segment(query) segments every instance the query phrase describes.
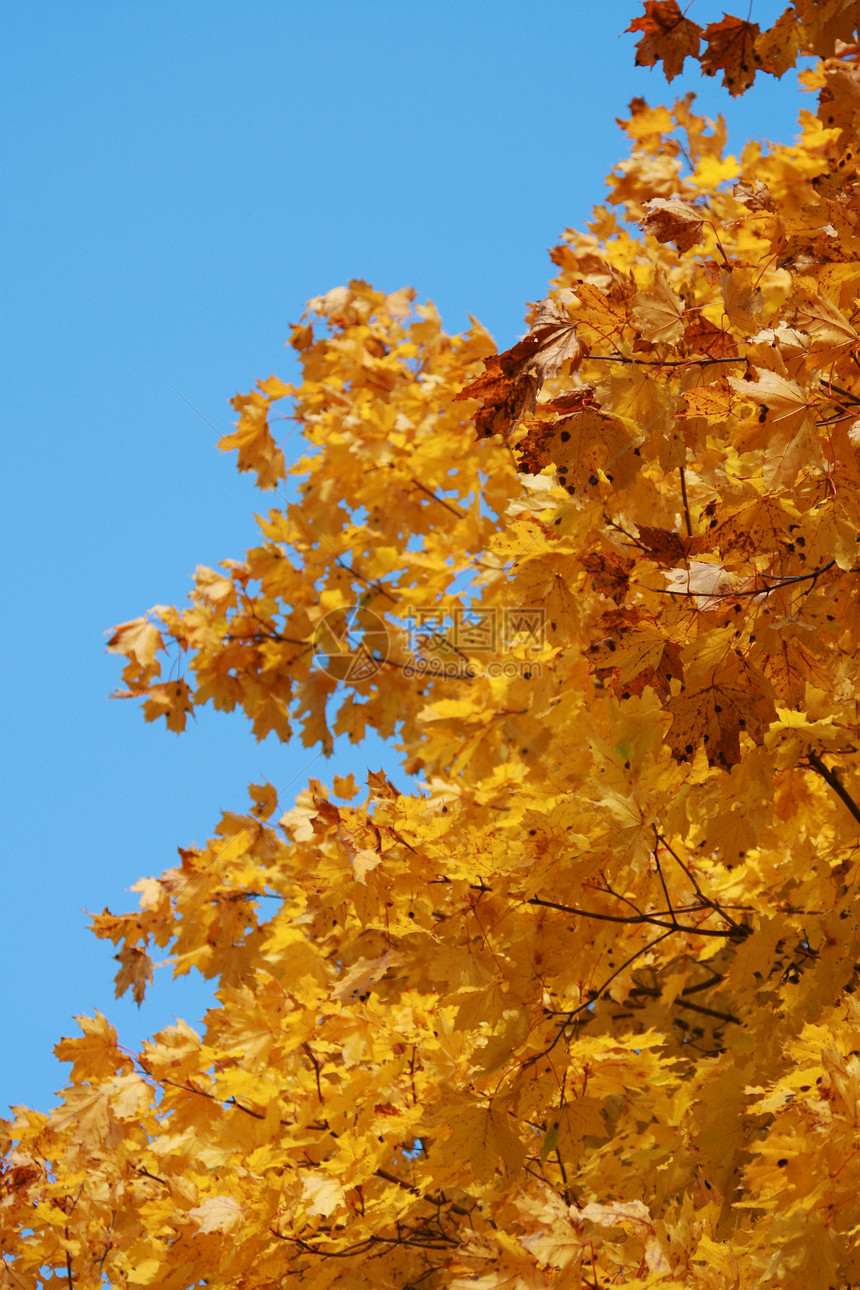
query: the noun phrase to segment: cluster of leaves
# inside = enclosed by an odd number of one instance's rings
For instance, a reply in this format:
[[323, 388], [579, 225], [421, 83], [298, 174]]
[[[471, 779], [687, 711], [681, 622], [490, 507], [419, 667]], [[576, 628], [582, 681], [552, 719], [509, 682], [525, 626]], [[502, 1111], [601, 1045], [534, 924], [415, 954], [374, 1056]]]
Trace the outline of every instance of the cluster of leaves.
[[837, 43], [848, 44], [856, 40], [858, 25], [858, 8], [856, 0], [793, 0], [771, 27], [763, 31], [748, 15], [744, 18], [725, 14], [722, 20], [708, 23], [704, 28], [687, 17], [675, 0], [643, 0], [645, 13], [635, 19], [626, 30], [640, 34], [635, 58], [638, 65], [650, 67], [661, 61], [668, 81], [673, 80], [681, 71], [687, 56], [698, 60], [705, 75], [712, 76], [722, 73], [722, 82], [734, 97], [742, 94], [752, 85], [759, 71], [781, 77], [787, 69], [796, 66], [798, 55], [813, 55], [825, 60], [832, 54]]
[[[286, 1284], [410, 1287], [833, 1287], [860, 1282], [858, 827], [860, 823], [858, 520], [860, 512], [860, 212], [855, 159], [860, 58], [832, 41], [853, 4], [802, 5], [801, 19], [831, 55], [805, 80], [820, 96], [795, 145], [725, 156], [725, 127], [694, 114], [690, 95], [671, 110], [635, 101], [624, 127], [631, 145], [586, 233], [570, 231], [552, 256], [558, 272], [523, 341], [501, 355], [477, 322], [466, 336], [446, 336], [434, 308], [354, 282], [315, 300], [291, 337], [303, 374], [295, 388], [272, 377], [236, 401], [238, 429], [222, 444], [278, 498], [245, 560], [197, 571], [190, 607], [157, 609], [114, 630], [109, 647], [126, 658], [125, 689], [176, 731], [200, 703], [246, 712], [256, 732], [319, 747], [372, 729], [397, 741], [416, 790], [402, 795], [381, 772], [369, 774], [364, 802], [352, 777], [311, 785], [280, 808], [273, 785], [252, 786], [248, 813], [224, 815], [206, 848], [181, 851], [178, 866], [138, 883], [139, 910], [95, 917], [93, 930], [118, 946], [119, 987], [144, 997], [154, 946], [220, 984], [202, 1036], [180, 1021], [131, 1055], [99, 1014], [56, 1049], [73, 1070], [60, 1107], [47, 1115], [22, 1108], [2, 1133], [0, 1286], [33, 1290], [46, 1268], [64, 1271], [69, 1285], [274, 1287]], [[483, 623], [544, 623], [545, 632], [509, 631], [494, 669], [479, 638], [449, 630], [467, 611]], [[318, 659], [321, 628], [359, 651], [368, 665], [345, 680]], [[269, 422], [285, 399], [308, 452], [289, 468]], [[673, 7], [647, 2], [647, 23]], [[429, 622], [417, 648], [409, 623]], [[184, 676], [162, 679], [168, 656]]]

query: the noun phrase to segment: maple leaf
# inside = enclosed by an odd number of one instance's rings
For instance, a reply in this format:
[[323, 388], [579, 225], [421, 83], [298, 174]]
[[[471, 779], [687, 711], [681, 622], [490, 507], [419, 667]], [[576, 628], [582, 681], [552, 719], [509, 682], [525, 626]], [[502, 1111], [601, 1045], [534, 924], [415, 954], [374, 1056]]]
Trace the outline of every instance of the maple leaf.
[[527, 435], [518, 445], [523, 470], [537, 474], [552, 462], [556, 465], [560, 482], [572, 493], [579, 493], [597, 485], [601, 474], [618, 488], [624, 488], [634, 479], [638, 468], [638, 461], [633, 452], [638, 437], [635, 427], [626, 421], [593, 407], [587, 406], [580, 411], [552, 422], [534, 422], [530, 424]]
[[511, 349], [499, 357], [504, 371], [514, 372], [527, 369], [535, 371], [540, 381], [557, 376], [563, 364], [568, 364], [571, 373], [576, 371], [589, 351], [577, 335], [575, 323], [550, 297], [538, 304], [531, 327], [526, 337]]
[[800, 30], [797, 23], [795, 10], [789, 6], [770, 28], [755, 37], [755, 51], [760, 61], [761, 70], [772, 74], [779, 78], [790, 68], [795, 66], [801, 43]]
[[120, 997], [131, 986], [134, 1000], [139, 1006], [143, 1001], [147, 985], [151, 983], [153, 975], [152, 962], [147, 952], [134, 945], [125, 945], [115, 957], [122, 965], [116, 977], [115, 996]]
[[523, 370], [512, 374], [505, 371], [501, 356], [493, 355], [485, 359], [486, 372], [471, 381], [455, 395], [456, 399], [478, 399], [482, 405], [475, 418], [475, 428], [479, 438], [486, 438], [498, 434], [506, 435], [523, 417], [534, 410], [537, 390], [537, 380], [533, 373]]
[[706, 543], [704, 536], [690, 536], [673, 530], [669, 531], [658, 527], [639, 525], [639, 541], [650, 556], [663, 564], [674, 566], [687, 561], [689, 557], [702, 549]]
[[695, 690], [687, 689], [669, 699], [664, 707], [674, 718], [667, 737], [673, 756], [680, 761], [690, 760], [699, 747], [703, 746], [709, 765], [729, 769], [741, 761], [740, 737], [742, 731], [756, 741], [761, 740], [774, 709], [765, 687], [750, 668], [729, 667], [715, 671], [704, 685]]
[[776, 214], [778, 207], [766, 185], [754, 177], [749, 180], [741, 180], [734, 184], [732, 191], [734, 197], [754, 211], [768, 211]]
[[703, 214], [689, 203], [679, 199], [653, 198], [645, 204], [646, 214], [640, 222], [644, 232], [653, 234], [661, 244], [673, 240], [679, 251], [683, 252], [688, 250], [697, 243], [700, 237], [704, 219]]
[[143, 707], [145, 720], [153, 721], [164, 715], [166, 720], [167, 728], [177, 733], [181, 732], [185, 729], [187, 715], [193, 712], [193, 704], [191, 700], [191, 690], [186, 681], [179, 680], [148, 685], [146, 692], [146, 700]]
[[651, 343], [675, 344], [684, 334], [683, 316], [684, 306], [683, 302], [672, 289], [665, 274], [658, 267], [653, 288], [636, 294], [632, 301], [631, 317], [641, 336]]
[[550, 298], [538, 306], [531, 328], [526, 337], [508, 351], [485, 358], [485, 373], [471, 381], [456, 395], [456, 399], [477, 398], [483, 405], [474, 422], [480, 438], [499, 433], [505, 434], [524, 416], [534, 410], [537, 392], [543, 380], [556, 376], [563, 365], [568, 363], [571, 371], [575, 371], [588, 351], [577, 335], [575, 324]]
[[402, 957], [392, 950], [388, 950], [376, 959], [370, 960], [360, 958], [353, 964], [332, 992], [332, 998], [343, 1001], [366, 993], [371, 985], [383, 977], [390, 967], [396, 966], [402, 961]]
[[686, 56], [697, 57], [702, 28], [684, 16], [676, 0], [644, 0], [645, 14], [633, 20], [626, 31], [643, 33], [636, 47], [636, 64], [643, 66], [652, 66], [662, 59], [665, 74], [668, 81], [672, 80], [681, 72]]
[[583, 560], [583, 566], [590, 575], [594, 588], [611, 596], [619, 604], [625, 599], [629, 586], [629, 578], [634, 562], [610, 552], [590, 553]]
[[188, 1215], [195, 1223], [200, 1234], [215, 1232], [234, 1234], [241, 1229], [243, 1220], [242, 1207], [231, 1195], [215, 1195], [209, 1197], [199, 1205], [189, 1210]]
[[55, 1047], [54, 1051], [59, 1061], [69, 1061], [73, 1063], [71, 1078], [74, 1084], [114, 1074], [118, 1070], [131, 1065], [129, 1059], [118, 1050], [117, 1030], [97, 1010], [93, 1019], [83, 1016], [75, 1018], [84, 1033], [82, 1038], [63, 1039]]
[[382, 770], [375, 772], [368, 770], [366, 781], [373, 797], [395, 801], [400, 797], [399, 791]]
[[707, 46], [701, 57], [702, 68], [706, 75], [715, 75], [719, 70], [724, 73], [722, 82], [734, 97], [741, 95], [752, 83], [763, 59], [755, 46], [761, 30], [757, 24], [726, 15], [721, 22], [708, 24], [703, 33]]
[[152, 678], [160, 674], [160, 664], [156, 658], [157, 651], [165, 649], [161, 633], [147, 618], [141, 617], [119, 625], [113, 630], [107, 645], [107, 651], [125, 655], [130, 661], [123, 674], [124, 679], [129, 683], [141, 687], [148, 685]]
[[710, 424], [725, 423], [730, 413], [732, 403], [730, 389], [726, 380], [718, 383], [693, 387], [685, 391], [684, 397], [687, 411], [690, 416], [704, 416]]
[[308, 1213], [327, 1217], [344, 1205], [344, 1190], [342, 1185], [334, 1176], [318, 1173], [308, 1173], [302, 1181], [303, 1196], [309, 1201]]
[[601, 678], [608, 681], [616, 695], [624, 699], [642, 694], [646, 686], [653, 688], [663, 700], [669, 697], [671, 680], [684, 678], [679, 645], [665, 638], [658, 623], [641, 608], [613, 611], [602, 616], [595, 626], [596, 640], [589, 646], [589, 662]]
[[263, 489], [272, 489], [285, 477], [286, 469], [283, 453], [275, 442], [268, 425], [268, 410], [271, 400], [255, 390], [246, 396], [238, 395], [231, 402], [240, 415], [235, 432], [221, 437], [218, 447], [223, 451], [237, 449], [237, 466], [240, 471], [255, 471], [257, 475], [257, 486]]

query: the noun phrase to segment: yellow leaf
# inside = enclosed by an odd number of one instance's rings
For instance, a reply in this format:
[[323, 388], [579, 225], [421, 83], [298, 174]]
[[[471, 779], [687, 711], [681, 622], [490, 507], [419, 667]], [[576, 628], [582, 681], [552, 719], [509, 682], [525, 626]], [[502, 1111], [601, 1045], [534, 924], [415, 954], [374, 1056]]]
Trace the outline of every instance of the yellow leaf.
[[231, 1235], [241, 1230], [243, 1223], [243, 1207], [230, 1195], [214, 1195], [209, 1197], [200, 1205], [188, 1210], [189, 1216], [195, 1223], [201, 1234], [216, 1232]]

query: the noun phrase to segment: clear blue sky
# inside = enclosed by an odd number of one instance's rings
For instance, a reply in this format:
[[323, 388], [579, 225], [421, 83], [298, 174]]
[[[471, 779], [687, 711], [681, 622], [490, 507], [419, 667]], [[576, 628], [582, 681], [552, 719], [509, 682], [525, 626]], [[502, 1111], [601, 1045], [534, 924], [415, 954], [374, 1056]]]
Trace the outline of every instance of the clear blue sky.
[[[726, 113], [736, 149], [750, 136], [791, 139], [800, 102], [792, 73], [733, 104], [717, 85], [687, 76], [668, 89], [662, 73], [633, 68], [633, 37], [618, 35], [639, 10], [638, 1], [388, 0], [101, 2], [7, 4], [0, 25], [5, 60], [0, 97], [4, 272], [5, 524], [3, 936], [0, 951], [0, 1116], [11, 1102], [47, 1108], [66, 1075], [51, 1053], [59, 1037], [77, 1032], [72, 1016], [101, 1009], [130, 1047], [178, 1015], [198, 1024], [212, 996], [199, 979], [160, 975], [143, 1009], [113, 999], [111, 946], [92, 937], [83, 911], [131, 909], [130, 883], [173, 864], [177, 845], [206, 842], [222, 809], [245, 810], [247, 783], [272, 781], [288, 801], [309, 777], [397, 764], [390, 750], [350, 750], [329, 764], [270, 739], [256, 746], [242, 717], [206, 713], [180, 738], [144, 723], [136, 705], [106, 699], [119, 680], [119, 662], [104, 653], [104, 630], [157, 604], [183, 601], [194, 566], [244, 555], [261, 497], [216, 448], [214, 432], [164, 383], [169, 380], [222, 434], [231, 428], [230, 396], [273, 371], [290, 380], [293, 366], [283, 343], [309, 297], [357, 276], [389, 291], [409, 283], [436, 302], [449, 330], [476, 314], [506, 348], [521, 334], [525, 302], [542, 297], [551, 269], [547, 253], [566, 225], [582, 225], [625, 145], [614, 120], [636, 94], [658, 103], [696, 87], [702, 110]], [[690, 14], [703, 24], [723, 15], [720, 4], [697, 0]], [[767, 26], [784, 4], [755, 0], [752, 17]]]

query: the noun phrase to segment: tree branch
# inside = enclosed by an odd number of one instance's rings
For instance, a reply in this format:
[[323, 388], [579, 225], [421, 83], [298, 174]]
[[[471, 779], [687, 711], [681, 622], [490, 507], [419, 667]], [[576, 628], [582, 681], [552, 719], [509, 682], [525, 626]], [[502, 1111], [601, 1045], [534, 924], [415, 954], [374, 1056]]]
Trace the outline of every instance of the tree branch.
[[[727, 929], [714, 929], [680, 923], [675, 919], [675, 910], [660, 911], [656, 914], [641, 914], [632, 916], [612, 915], [570, 906], [538, 897], [527, 898], [526, 903], [536, 906], [552, 908], [561, 912], [601, 921], [632, 925], [641, 924], [653, 925], [662, 929], [667, 933], [678, 932], [689, 934], [734, 939], [742, 939], [749, 934], [748, 929], [734, 922], [709, 900], [702, 906], [689, 908], [682, 912], [691, 913], [698, 912], [706, 908], [711, 912], [716, 912], [732, 925]], [[674, 921], [664, 921], [667, 916]]]
[[[707, 600], [721, 599], [734, 600], [744, 597], [766, 596], [789, 585], [810, 580], [815, 580], [834, 566], [836, 562], [834, 559], [807, 574], [786, 576], [778, 578], [773, 583], [767, 583], [762, 587], [747, 589], [740, 589], [723, 592], [715, 591], [711, 592], [699, 590], [679, 591], [663, 588], [645, 588], [657, 594], [663, 594], [676, 597], [687, 598], [701, 597]], [[759, 574], [758, 576], [764, 578], [771, 575]]]
[[811, 748], [807, 753], [807, 761], [810, 766], [828, 785], [844, 804], [856, 821], [860, 824], [860, 807], [842, 783], [837, 772], [827, 767], [819, 755]]

